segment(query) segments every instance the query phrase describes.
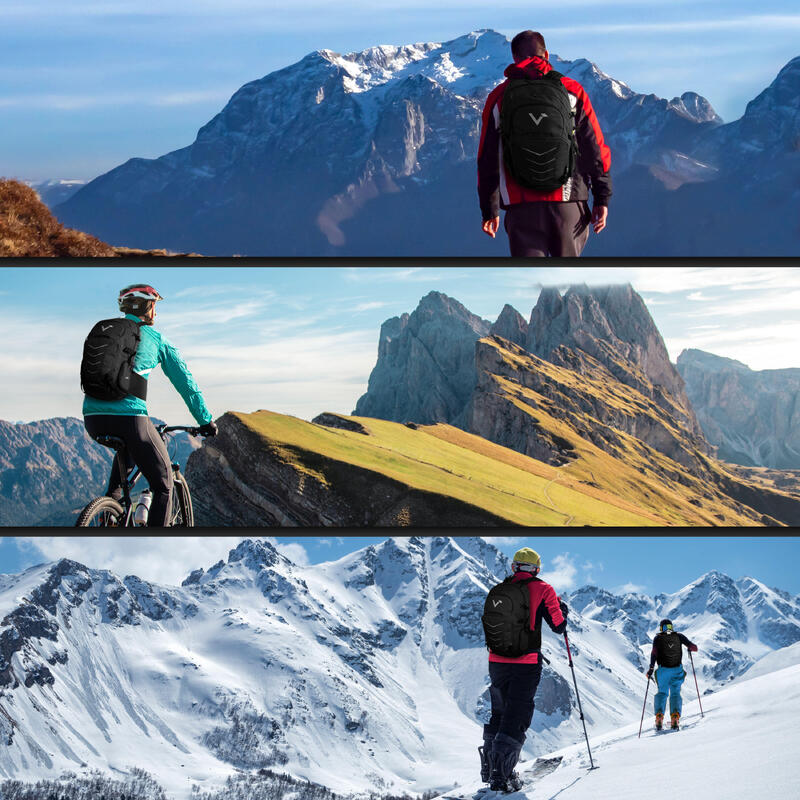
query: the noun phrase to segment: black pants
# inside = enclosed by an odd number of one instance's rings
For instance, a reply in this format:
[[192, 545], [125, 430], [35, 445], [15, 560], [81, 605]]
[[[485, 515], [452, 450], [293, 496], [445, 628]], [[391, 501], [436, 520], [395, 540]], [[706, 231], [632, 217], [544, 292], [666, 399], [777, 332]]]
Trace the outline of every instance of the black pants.
[[542, 664], [516, 664], [489, 662], [491, 709], [490, 722], [484, 726], [484, 738], [490, 738], [499, 733], [510, 737], [524, 744], [526, 732], [531, 723], [535, 705], [534, 698], [541, 676]]
[[[137, 465], [152, 490], [152, 501], [148, 518], [148, 526], [162, 527], [166, 525], [170, 508], [173, 477], [170, 459], [165, 445], [150, 419], [146, 416], [91, 415], [84, 417], [85, 427], [90, 436], [95, 439], [99, 436], [109, 435], [119, 437], [125, 442], [127, 458], [123, 474]], [[120, 498], [122, 485], [119, 468], [119, 453], [115, 457], [107, 490], [109, 496]]]
[[509, 241], [511, 257], [579, 257], [588, 239], [591, 212], [586, 201], [559, 202], [541, 201], [513, 205], [505, 211], [504, 225]]

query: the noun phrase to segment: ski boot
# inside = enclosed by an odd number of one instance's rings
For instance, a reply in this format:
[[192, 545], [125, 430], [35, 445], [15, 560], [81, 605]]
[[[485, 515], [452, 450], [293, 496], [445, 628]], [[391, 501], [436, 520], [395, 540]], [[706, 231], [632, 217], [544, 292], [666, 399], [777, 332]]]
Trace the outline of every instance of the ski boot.
[[680, 712], [672, 712], [670, 718], [671, 723], [670, 728], [672, 730], [679, 730]]
[[662, 730], [663, 726], [664, 712], [658, 712], [655, 717], [655, 729], [658, 731]]
[[509, 793], [516, 790], [511, 783], [519, 780], [514, 771], [523, 743], [499, 732], [494, 739], [490, 760], [491, 767], [490, 780], [490, 789], [496, 792]]

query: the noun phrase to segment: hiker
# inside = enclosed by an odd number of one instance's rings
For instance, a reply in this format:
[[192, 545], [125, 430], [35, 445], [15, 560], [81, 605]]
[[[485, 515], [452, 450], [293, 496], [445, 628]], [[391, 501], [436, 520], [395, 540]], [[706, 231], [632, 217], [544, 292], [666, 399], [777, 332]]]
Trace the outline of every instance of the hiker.
[[[505, 209], [504, 225], [513, 257], [580, 256], [588, 239], [590, 221], [596, 234], [606, 227], [612, 185], [610, 174], [611, 157], [589, 97], [578, 82], [553, 70], [543, 36], [528, 29], [516, 35], [511, 42], [512, 63], [504, 72], [506, 79], [489, 94], [483, 111], [478, 152], [478, 192], [484, 232], [494, 239], [499, 226], [499, 209]], [[587, 206], [590, 188], [593, 198], [592, 210]]]
[[[123, 288], [118, 295], [118, 306], [125, 319], [137, 324], [132, 326], [120, 320], [105, 320], [97, 324], [87, 338], [81, 370], [81, 382], [86, 394], [83, 405], [85, 428], [91, 437], [115, 436], [124, 440], [129, 461], [126, 472], [137, 464], [148, 483], [153, 495], [147, 525], [163, 527], [166, 523], [170, 508], [173, 474], [167, 449], [149, 417], [146, 402], [147, 380], [152, 370], [159, 365], [181, 396], [200, 427], [199, 431], [202, 436], [216, 436], [217, 427], [198, 387], [177, 349], [153, 327], [156, 302], [163, 299], [153, 287], [145, 284], [136, 284]], [[125, 359], [123, 347], [129, 352], [135, 350], [129, 382], [129, 393], [119, 392], [117, 381]], [[119, 500], [122, 495], [120, 468], [113, 468], [106, 494]], [[94, 368], [87, 362], [87, 347], [93, 347], [96, 351], [112, 354], [95, 362]], [[122, 399], [102, 399], [116, 392]], [[116, 454], [115, 466], [120, 467]]]
[[687, 639], [683, 634], [675, 631], [671, 620], [663, 619], [659, 625], [659, 633], [654, 637], [649, 668], [646, 673], [648, 680], [653, 676], [654, 666], [658, 662], [658, 669], [654, 672], [659, 691], [655, 694], [654, 705], [656, 730], [662, 730], [667, 699], [669, 695], [671, 729], [678, 730], [682, 707], [681, 686], [687, 674], [682, 666], [682, 645], [692, 652], [697, 652], [698, 647]]
[[531, 723], [535, 705], [534, 699], [541, 675], [541, 632], [543, 618], [555, 633], [561, 634], [566, 630], [568, 608], [557, 596], [552, 586], [537, 577], [541, 567], [541, 560], [538, 552], [526, 547], [517, 551], [511, 564], [512, 574], [488, 593], [482, 620], [489, 654], [491, 713], [490, 722], [484, 725], [483, 747], [479, 749], [481, 757], [481, 778], [495, 791], [517, 791], [521, 785], [514, 769]]

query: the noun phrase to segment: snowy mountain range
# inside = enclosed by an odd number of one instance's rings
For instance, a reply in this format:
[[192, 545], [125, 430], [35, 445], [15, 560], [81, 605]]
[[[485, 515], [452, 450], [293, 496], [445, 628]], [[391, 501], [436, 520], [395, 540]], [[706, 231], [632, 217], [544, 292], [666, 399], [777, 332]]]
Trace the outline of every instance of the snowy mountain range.
[[[477, 30], [448, 42], [375, 47], [345, 56], [328, 50], [314, 51], [297, 63], [242, 86], [219, 113], [199, 131], [193, 144], [153, 160], [134, 158], [89, 183], [55, 210], [61, 221], [119, 245], [198, 251], [208, 255], [291, 255], [446, 256], [505, 255], [504, 247], [479, 233], [474, 172], [482, 106], [489, 91], [501, 80], [510, 59], [509, 39], [492, 30]], [[678, 251], [686, 240], [722, 256], [738, 234], [730, 224], [723, 238], [704, 214], [696, 220], [691, 217], [733, 175], [740, 186], [725, 186], [727, 207], [744, 203], [752, 217], [751, 194], [771, 176], [788, 201], [799, 169], [794, 145], [798, 131], [797, 92], [800, 58], [789, 63], [772, 86], [750, 104], [743, 119], [725, 126], [706, 99], [690, 91], [670, 100], [637, 92], [585, 59], [567, 61], [553, 55], [552, 67], [582, 83], [590, 96], [613, 154], [613, 174], [617, 185], [614, 221], [604, 236], [590, 239], [589, 255], [665, 255]], [[783, 254], [788, 242], [796, 242], [796, 232], [773, 223], [756, 235], [751, 225], [742, 234], [759, 243], [758, 254]], [[677, 236], [671, 222], [680, 213], [688, 218]], [[746, 177], [740, 170], [744, 151], [750, 158]], [[648, 203], [662, 208], [650, 220]], [[754, 157], [759, 162], [758, 172], [749, 171]]]
[[[332, 562], [304, 568], [291, 562], [265, 540], [245, 540], [212, 568], [193, 571], [179, 587], [160, 586], [64, 560], [0, 579], [0, 776], [29, 779], [57, 775], [66, 768], [81, 775], [95, 767], [117, 775], [145, 766], [174, 797], [186, 797], [191, 783], [210, 791], [236, 770], [271, 769], [314, 781], [339, 792], [443, 791], [475, 780], [481, 726], [489, 708], [486, 656], [479, 619], [487, 590], [510, 571], [508, 561], [493, 544], [479, 538], [392, 538]], [[666, 613], [701, 647], [695, 659], [702, 693], [714, 692], [763, 657], [800, 640], [800, 599], [767, 587], [750, 577], [738, 581], [712, 571], [673, 595], [616, 595], [587, 586], [565, 597], [571, 608], [569, 632], [584, 712], [592, 736], [611, 731], [638, 718], [650, 641], [659, 618]], [[576, 742], [582, 736], [562, 640], [545, 631], [542, 650], [551, 662], [544, 672], [526, 758]]]

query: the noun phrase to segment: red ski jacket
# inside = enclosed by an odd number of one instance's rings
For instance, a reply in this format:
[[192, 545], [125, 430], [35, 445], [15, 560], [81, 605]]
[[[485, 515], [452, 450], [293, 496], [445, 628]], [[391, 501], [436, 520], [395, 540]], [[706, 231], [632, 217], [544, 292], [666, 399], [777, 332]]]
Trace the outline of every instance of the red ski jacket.
[[[502, 82], [489, 95], [483, 111], [478, 156], [478, 192], [483, 221], [497, 217], [500, 209], [520, 203], [541, 201], [564, 202], [588, 200], [590, 186], [595, 206], [607, 206], [612, 192], [610, 173], [611, 155], [590, 100], [582, 86], [571, 78], [563, 76], [560, 81], [566, 89], [576, 113], [575, 119], [578, 156], [573, 174], [564, 186], [552, 192], [546, 193], [522, 187], [506, 172], [499, 129], [500, 110], [503, 96], [508, 80]], [[507, 79], [516, 78], [537, 79], [552, 70], [551, 64], [538, 56], [507, 67], [504, 73]]]
[[[530, 626], [531, 630], [541, 629], [543, 618], [547, 621], [549, 626], [557, 633], [563, 633], [566, 628], [566, 620], [562, 613], [559, 600], [552, 586], [537, 577], [527, 583], [530, 600]], [[539, 649], [516, 658], [503, 657], [490, 652], [489, 657], [489, 662], [528, 664], [534, 664], [539, 663]], [[513, 583], [530, 577], [529, 573], [519, 570], [513, 577]]]

